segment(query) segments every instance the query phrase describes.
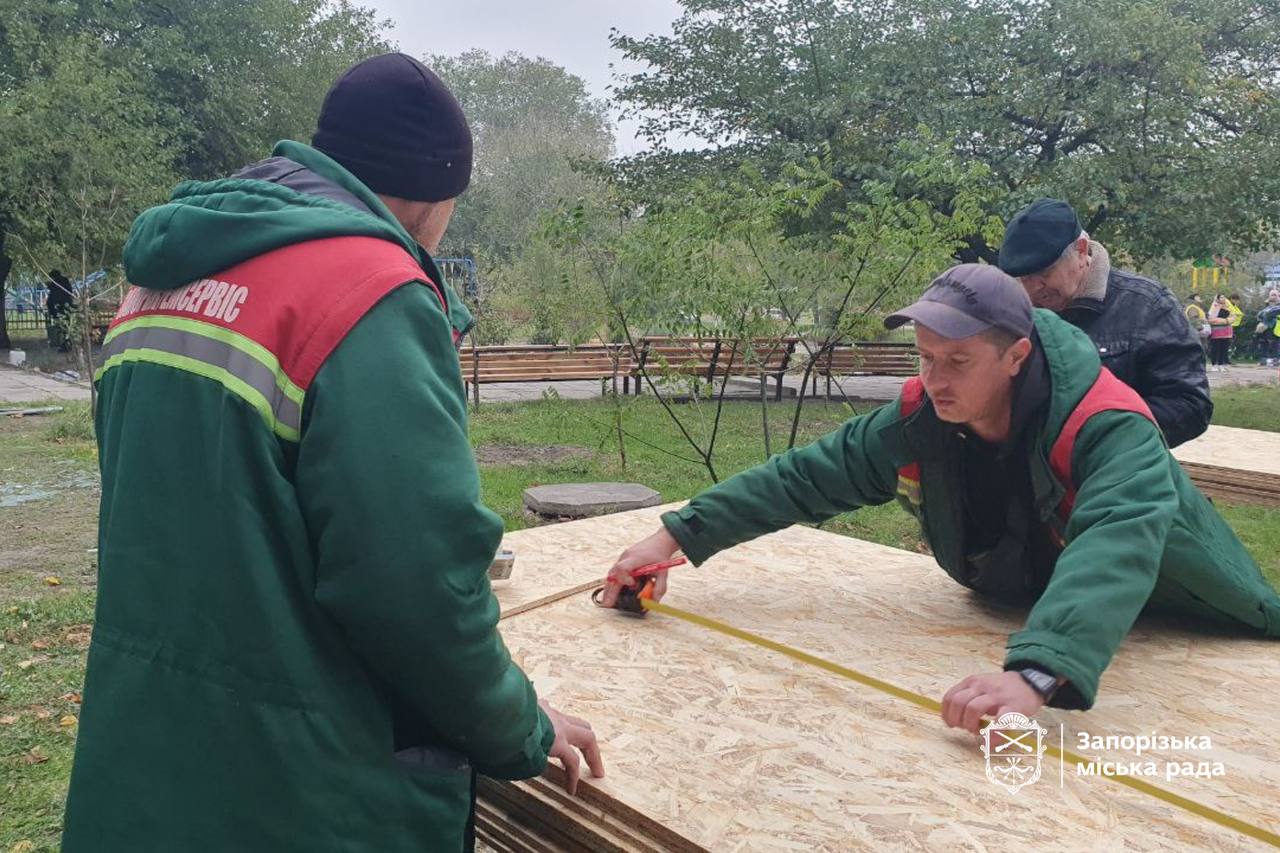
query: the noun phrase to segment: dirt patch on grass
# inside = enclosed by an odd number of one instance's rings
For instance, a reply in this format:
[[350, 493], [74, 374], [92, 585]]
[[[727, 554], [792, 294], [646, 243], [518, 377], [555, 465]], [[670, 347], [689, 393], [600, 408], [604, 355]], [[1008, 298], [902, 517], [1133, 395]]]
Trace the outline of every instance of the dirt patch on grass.
[[97, 518], [100, 489], [91, 454], [92, 443], [81, 440], [64, 441], [50, 438], [48, 419], [27, 418], [19, 419], [0, 419], [0, 602], [51, 593], [58, 588], [91, 588], [95, 581]]
[[586, 459], [593, 455], [591, 451], [585, 448], [573, 446], [531, 446], [507, 444], [486, 444], [475, 449], [476, 460], [482, 465], [497, 466], [513, 466], [543, 464], [556, 464], [564, 461]]
[[97, 488], [79, 493], [63, 492], [46, 499], [0, 510], [0, 571], [0, 598], [39, 594], [56, 585], [68, 584], [84, 587], [92, 587], [95, 579], [96, 553], [90, 552], [96, 545]]

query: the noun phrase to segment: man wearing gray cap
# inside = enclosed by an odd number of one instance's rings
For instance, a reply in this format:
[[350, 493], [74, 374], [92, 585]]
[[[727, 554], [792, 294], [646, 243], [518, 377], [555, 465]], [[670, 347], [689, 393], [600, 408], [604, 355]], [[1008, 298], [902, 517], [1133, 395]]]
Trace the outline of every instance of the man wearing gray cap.
[[1202, 348], [1194, 331], [1189, 327], [1176, 297], [1161, 282], [1113, 267], [1106, 249], [1085, 232], [1075, 211], [1064, 201], [1041, 197], [1016, 213], [1007, 225], [997, 262], [1002, 270], [1020, 280], [1035, 305], [1058, 313], [1061, 317], [1084, 331], [1093, 341], [1104, 366], [1139, 393], [1150, 408], [1170, 447], [1175, 447], [1205, 432], [1213, 411]]
[[1002, 671], [973, 675], [959, 681], [943, 698], [945, 722], [976, 731], [981, 717], [1011, 711], [1032, 714], [1044, 704], [1083, 710], [1093, 706], [1103, 671], [1143, 607], [1280, 637], [1280, 600], [1238, 539], [1174, 461], [1142, 398], [1103, 367], [1087, 336], [1049, 311], [1034, 309], [1020, 284], [993, 266], [964, 264], [939, 275], [916, 303], [886, 318], [890, 329], [912, 321], [922, 360], [920, 375], [906, 382], [899, 400], [851, 420], [808, 447], [788, 451], [713, 487], [662, 518], [663, 528], [621, 554], [602, 603], [611, 605], [636, 568], [668, 558], [680, 549], [697, 565], [719, 551], [798, 522], [818, 522], [860, 507], [897, 501], [919, 521], [937, 562], [957, 582], [984, 595], [1032, 605], [1024, 629], [1010, 636]]

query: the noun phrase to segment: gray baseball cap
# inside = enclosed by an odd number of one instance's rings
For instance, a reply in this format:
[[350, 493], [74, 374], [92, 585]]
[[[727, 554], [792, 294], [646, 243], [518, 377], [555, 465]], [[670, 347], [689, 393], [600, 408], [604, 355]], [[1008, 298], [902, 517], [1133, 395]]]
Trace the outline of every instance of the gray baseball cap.
[[1032, 302], [1018, 281], [994, 266], [983, 264], [963, 264], [951, 268], [935, 278], [917, 302], [887, 317], [884, 321], [886, 328], [893, 329], [910, 322], [915, 322], [948, 339], [961, 339], [973, 336], [992, 328], [999, 328], [1020, 337], [1030, 337], [1033, 327]]

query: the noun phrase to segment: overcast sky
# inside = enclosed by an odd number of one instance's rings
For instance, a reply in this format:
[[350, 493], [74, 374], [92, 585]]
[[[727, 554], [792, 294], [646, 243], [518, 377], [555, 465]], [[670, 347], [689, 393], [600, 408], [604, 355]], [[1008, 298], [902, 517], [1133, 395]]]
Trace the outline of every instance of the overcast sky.
[[[612, 78], [611, 63], [622, 67], [620, 58], [607, 41], [611, 26], [632, 37], [667, 31], [681, 11], [677, 0], [473, 0], [446, 4], [417, 0], [362, 0], [361, 5], [367, 5], [395, 23], [391, 35], [402, 51], [418, 57], [427, 53], [456, 54], [475, 47], [499, 55], [511, 50], [535, 57], [545, 57], [585, 80], [593, 95], [606, 98]], [[635, 123], [618, 123], [615, 116], [618, 155], [634, 154], [645, 146], [635, 138]]]

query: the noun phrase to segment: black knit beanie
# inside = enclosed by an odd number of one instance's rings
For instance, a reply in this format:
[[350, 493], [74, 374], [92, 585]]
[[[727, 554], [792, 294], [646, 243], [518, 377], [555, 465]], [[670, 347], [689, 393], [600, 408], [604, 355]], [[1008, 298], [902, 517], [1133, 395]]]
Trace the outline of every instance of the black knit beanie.
[[469, 184], [473, 150], [471, 133], [458, 101], [436, 75], [413, 57], [397, 53], [372, 57], [352, 67], [337, 80], [326, 96], [312, 143], [314, 147], [336, 160], [376, 193], [417, 201], [442, 201], [459, 196]]

